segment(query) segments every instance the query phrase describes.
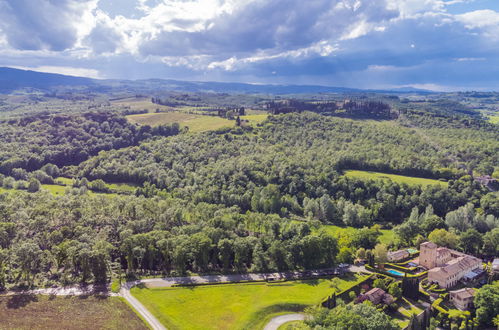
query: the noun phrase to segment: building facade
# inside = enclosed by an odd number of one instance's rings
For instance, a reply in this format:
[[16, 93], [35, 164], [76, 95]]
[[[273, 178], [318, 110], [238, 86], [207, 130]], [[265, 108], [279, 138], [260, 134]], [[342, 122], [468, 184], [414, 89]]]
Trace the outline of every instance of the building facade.
[[396, 262], [404, 259], [409, 257], [410, 255], [408, 251], [406, 250], [400, 250], [396, 251], [391, 251], [387, 253], [387, 257], [388, 261], [392, 262]]
[[455, 285], [467, 274], [476, 269], [482, 269], [482, 260], [478, 258], [447, 248], [439, 247], [434, 243], [430, 242], [421, 243], [420, 249], [419, 264], [428, 269], [428, 280], [432, 283], [438, 283], [439, 286], [443, 288], [449, 288]]
[[457, 308], [461, 310], [466, 310], [472, 307], [473, 305], [473, 301], [475, 294], [475, 290], [471, 288], [463, 288], [463, 289], [452, 291], [449, 292], [450, 300], [456, 307]]

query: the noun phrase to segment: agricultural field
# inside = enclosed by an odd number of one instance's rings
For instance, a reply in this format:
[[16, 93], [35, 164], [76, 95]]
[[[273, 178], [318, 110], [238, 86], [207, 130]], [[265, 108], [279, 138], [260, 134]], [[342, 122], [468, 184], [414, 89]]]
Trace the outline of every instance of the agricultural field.
[[402, 184], [404, 183], [410, 185], [420, 185], [424, 187], [431, 185], [440, 185], [445, 187], [449, 186], [447, 182], [431, 179], [390, 174], [378, 172], [366, 171], [354, 170], [345, 171], [345, 176], [348, 177], [361, 179], [366, 180], [380, 180], [378, 179], [386, 180], [390, 180], [394, 182]]
[[13, 296], [0, 296], [0, 329], [66, 329], [70, 330], [77, 329], [118, 329], [123, 330], [128, 329], [132, 330], [149, 329], [135, 312], [120, 298], [116, 297], [81, 296], [75, 297], [48, 296], [44, 295], [15, 295]]
[[235, 121], [230, 120], [219, 117], [191, 114], [180, 112], [169, 112], [167, 113], [152, 113], [132, 115], [127, 116], [127, 118], [131, 123], [154, 126], [175, 123], [179, 123], [181, 127], [188, 127], [190, 132], [200, 132], [219, 129], [225, 127], [234, 127]]
[[[353, 227], [343, 227], [332, 225], [322, 225], [320, 229], [325, 231], [329, 234], [335, 237], [345, 236], [349, 236], [353, 234], [357, 229]], [[382, 235], [378, 237], [381, 243], [388, 245], [396, 239], [396, 233], [392, 230], [380, 229]]]
[[[143, 288], [136, 287], [131, 290], [133, 295], [154, 315], [169, 329], [254, 329], [261, 328], [271, 318], [281, 313], [301, 311], [307, 306], [320, 303], [325, 297], [334, 291], [331, 280], [323, 279], [313, 280], [293, 281], [270, 283], [247, 283], [165, 288]], [[351, 275], [340, 280], [337, 289], [342, 291], [352, 286], [362, 277]]]
[[163, 105], [152, 103], [150, 98], [128, 98], [112, 101], [110, 104], [127, 108], [131, 110], [146, 110], [149, 112], [154, 112], [158, 109], [164, 111], [172, 108]]

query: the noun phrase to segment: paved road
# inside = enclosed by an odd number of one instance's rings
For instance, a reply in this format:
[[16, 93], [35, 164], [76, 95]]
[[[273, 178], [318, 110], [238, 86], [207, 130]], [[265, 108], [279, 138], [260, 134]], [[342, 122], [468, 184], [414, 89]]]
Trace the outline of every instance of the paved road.
[[333, 269], [327, 269], [325, 270], [316, 270], [305, 272], [290, 272], [272, 273], [250, 274], [211, 275], [200, 276], [180, 277], [171, 277], [147, 279], [126, 283], [129, 285], [134, 286], [140, 283], [147, 284], [148, 287], [170, 287], [174, 285], [217, 283], [223, 283], [247, 281], [266, 281], [288, 279], [297, 279], [305, 277], [315, 277], [320, 276], [333, 275]]
[[167, 330], [145, 307], [135, 298], [131, 295], [130, 290], [131, 286], [129, 286], [127, 282], [121, 289], [120, 292], [120, 296], [127, 300], [127, 301], [143, 318], [150, 326], [154, 330]]
[[282, 325], [288, 322], [295, 321], [301, 321], [305, 319], [305, 315], [296, 313], [294, 314], [288, 314], [280, 316], [274, 317], [264, 328], [264, 330], [276, 330]]

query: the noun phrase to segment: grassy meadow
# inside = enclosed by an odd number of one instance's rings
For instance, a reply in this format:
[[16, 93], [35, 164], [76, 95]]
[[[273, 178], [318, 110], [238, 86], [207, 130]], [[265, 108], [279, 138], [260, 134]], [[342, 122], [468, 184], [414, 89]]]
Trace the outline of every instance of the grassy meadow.
[[128, 98], [112, 101], [112, 104], [118, 106], [127, 107], [131, 110], [146, 110], [150, 112], [155, 112], [156, 109], [163, 110], [167, 110], [172, 108], [162, 105], [152, 103], [150, 98]]
[[115, 297], [77, 296], [79, 297], [63, 296], [29, 295], [14, 295], [12, 296], [0, 296], [0, 329], [82, 329], [107, 329], [132, 330], [149, 329], [138, 316], [121, 298]]
[[[169, 329], [261, 329], [270, 318], [283, 313], [301, 311], [307, 306], [317, 304], [334, 291], [331, 280], [325, 279], [313, 280], [293, 281], [270, 283], [261, 282], [253, 283], [224, 284], [187, 287], [153, 288], [136, 287], [131, 290], [133, 295], [154, 315]], [[352, 287], [361, 277], [357, 275], [350, 275], [341, 279], [338, 286], [339, 291]]]
[[126, 117], [131, 123], [154, 126], [175, 123], [179, 123], [181, 127], [188, 127], [190, 132], [200, 132], [219, 129], [225, 127], [231, 127], [235, 125], [235, 121], [226, 119], [220, 117], [203, 115], [191, 114], [180, 112], [170, 112], [166, 113], [151, 113], [132, 115]]
[[[345, 236], [349, 236], [353, 234], [358, 229], [353, 227], [343, 227], [332, 225], [322, 225], [320, 230], [323, 230], [329, 234], [335, 237]], [[379, 236], [380, 243], [388, 245], [395, 240], [396, 236], [395, 232], [392, 230], [381, 229], [381, 236]]]
[[267, 119], [268, 115], [269, 114], [248, 114], [250, 115], [240, 116], [241, 119], [248, 120], [250, 124], [251, 124], [255, 125], [263, 122]]
[[354, 170], [345, 171], [345, 176], [348, 177], [361, 179], [366, 180], [380, 180], [378, 179], [386, 180], [390, 180], [394, 182], [402, 184], [403, 183], [410, 185], [420, 185], [424, 187], [431, 185], [441, 185], [447, 187], [448, 183], [437, 180], [415, 177], [405, 176], [378, 172], [366, 171]]

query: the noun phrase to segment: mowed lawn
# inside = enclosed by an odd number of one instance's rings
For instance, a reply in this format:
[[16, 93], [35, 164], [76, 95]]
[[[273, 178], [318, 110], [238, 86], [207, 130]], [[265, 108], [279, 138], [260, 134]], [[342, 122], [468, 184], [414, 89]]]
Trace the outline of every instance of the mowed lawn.
[[225, 127], [231, 127], [235, 125], [235, 121], [230, 120], [215, 116], [200, 115], [177, 112], [170, 112], [166, 113], [151, 113], [132, 115], [126, 116], [127, 120], [136, 124], [154, 126], [175, 123], [179, 123], [181, 127], [188, 127], [190, 132], [200, 132], [219, 129]]
[[115, 329], [134, 329], [141, 330], [149, 329], [145, 324], [129, 306], [118, 297], [82, 297], [34, 295], [17, 295], [13, 296], [0, 296], [0, 329]]
[[448, 183], [437, 180], [415, 177], [406, 176], [391, 174], [376, 172], [368, 171], [350, 170], [345, 172], [344, 176], [355, 178], [367, 180], [377, 180], [379, 179], [390, 180], [397, 183], [404, 183], [410, 185], [420, 185], [424, 187], [431, 185], [441, 185], [447, 187]]
[[[325, 231], [329, 234], [335, 237], [346, 236], [350, 236], [354, 234], [358, 229], [353, 227], [343, 227], [332, 225], [321, 225], [321, 229]], [[396, 236], [394, 231], [392, 230], [381, 229], [381, 236], [379, 236], [380, 243], [386, 244], [388, 245], [395, 240]]]
[[[273, 283], [247, 283], [210, 285], [191, 287], [153, 288], [143, 288], [135, 287], [131, 291], [134, 296], [169, 329], [257, 329], [263, 326], [270, 317], [286, 312], [294, 312], [303, 310], [306, 306], [318, 304], [335, 290], [331, 286], [332, 281], [325, 279], [314, 280], [292, 281]], [[354, 285], [361, 277], [354, 275], [350, 275], [341, 281], [338, 289], [343, 290]]]

